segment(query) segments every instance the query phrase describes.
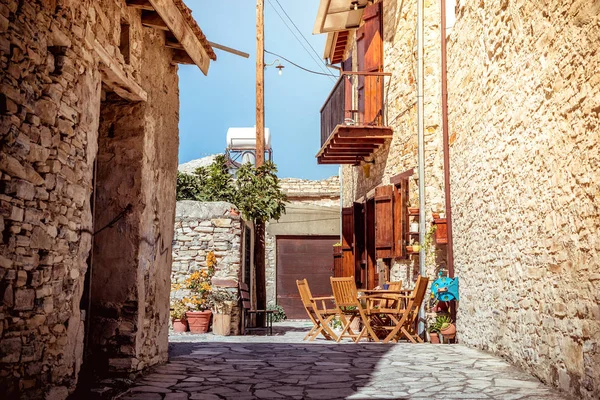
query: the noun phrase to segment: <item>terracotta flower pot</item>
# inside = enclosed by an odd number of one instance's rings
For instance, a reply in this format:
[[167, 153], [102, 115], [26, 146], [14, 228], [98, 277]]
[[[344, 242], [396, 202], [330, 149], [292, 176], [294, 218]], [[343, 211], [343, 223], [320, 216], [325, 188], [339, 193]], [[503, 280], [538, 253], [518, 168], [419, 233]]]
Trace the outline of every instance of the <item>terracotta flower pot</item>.
[[456, 328], [455, 324], [450, 324], [447, 328], [443, 329], [440, 330], [440, 333], [445, 337], [451, 339], [455, 337], [456, 333]]
[[183, 332], [187, 332], [188, 328], [189, 328], [188, 323], [186, 319], [174, 319], [172, 320], [173, 328], [174, 332], [178, 332], [179, 333]]
[[439, 334], [436, 332], [431, 332], [430, 335], [430, 343], [435, 344], [439, 344], [440, 342]]
[[186, 312], [186, 315], [191, 333], [207, 333], [209, 329], [212, 312], [209, 310], [205, 311], [190, 311]]

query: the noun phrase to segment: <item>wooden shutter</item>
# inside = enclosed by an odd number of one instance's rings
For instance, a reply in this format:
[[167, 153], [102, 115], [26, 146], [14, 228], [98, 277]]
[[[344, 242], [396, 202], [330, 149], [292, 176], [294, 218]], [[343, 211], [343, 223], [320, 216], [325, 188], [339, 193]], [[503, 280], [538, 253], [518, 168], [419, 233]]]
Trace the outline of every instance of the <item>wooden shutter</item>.
[[[383, 72], [383, 48], [382, 3], [379, 2], [366, 7], [363, 14], [363, 24], [357, 31], [356, 37], [357, 47], [357, 63], [359, 72]], [[358, 93], [359, 115], [363, 124], [382, 123], [383, 96], [383, 77], [375, 76], [359, 76]]]
[[366, 281], [366, 277], [365, 272], [366, 268], [366, 253], [365, 240], [366, 236], [365, 227], [365, 222], [364, 203], [354, 203], [354, 227], [355, 245], [354, 249], [355, 265], [355, 275], [357, 287], [361, 287]]
[[402, 179], [394, 188], [394, 249], [394, 257], [399, 258], [407, 258], [406, 246], [405, 248], [409, 229], [408, 224], [408, 179]]
[[377, 187], [375, 193], [375, 237], [376, 257], [384, 259], [394, 257], [394, 187], [390, 185]]
[[342, 209], [342, 276], [347, 277], [354, 276], [354, 264], [355, 266], [354, 257], [354, 211], [353, 207], [347, 207]]
[[368, 289], [372, 289], [378, 285], [378, 280], [375, 243], [375, 199], [369, 199], [366, 203], [365, 217], [366, 245], [367, 262], [366, 269], [366, 282], [362, 285]]

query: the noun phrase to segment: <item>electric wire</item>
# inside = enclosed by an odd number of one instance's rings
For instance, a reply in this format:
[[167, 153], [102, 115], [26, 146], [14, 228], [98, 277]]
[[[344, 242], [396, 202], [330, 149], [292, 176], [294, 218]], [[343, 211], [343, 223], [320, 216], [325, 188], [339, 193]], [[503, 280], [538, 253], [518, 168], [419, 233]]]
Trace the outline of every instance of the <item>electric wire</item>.
[[296, 33], [292, 29], [277, 9], [272, 3], [271, 0], [267, 0], [269, 4], [273, 9], [287, 28], [302, 47], [311, 58], [323, 72], [323, 75], [329, 76], [329, 79], [335, 82], [336, 76], [325, 70], [318, 59], [316, 60], [309, 50], [308, 50], [304, 44], [298, 37]]
[[264, 51], [265, 53], [278, 57], [284, 60], [300, 69], [313, 74], [327, 76], [331, 78], [332, 76], [335, 77], [335, 75], [332, 75], [328, 73], [316, 72], [318, 71], [311, 70], [301, 66], [278, 54], [265, 50]]
[[[275, 0], [285, 15], [305, 41], [319, 60], [322, 60], [321, 56], [318, 53], [302, 32], [295, 23], [289, 15], [281, 4], [279, 0]], [[322, 61], [325, 67], [326, 69], [327, 67], [326, 62]]]

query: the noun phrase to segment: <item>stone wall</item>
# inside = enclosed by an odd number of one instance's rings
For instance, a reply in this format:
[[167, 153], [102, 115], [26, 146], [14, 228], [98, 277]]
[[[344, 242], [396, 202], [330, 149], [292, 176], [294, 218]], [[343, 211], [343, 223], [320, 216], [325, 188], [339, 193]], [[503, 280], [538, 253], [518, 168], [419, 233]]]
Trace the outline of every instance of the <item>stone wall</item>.
[[[386, 106], [386, 115], [388, 124], [394, 131], [393, 138], [373, 154], [375, 164], [371, 166], [370, 177], [366, 178], [361, 167], [345, 165], [343, 169], [343, 203], [346, 208], [378, 185], [388, 185], [391, 177], [413, 168], [415, 172], [414, 179], [418, 174], [418, 143], [417, 84], [416, 80], [417, 66], [416, 28], [417, 22], [417, 0], [383, 2], [384, 60], [384, 71], [393, 75], [385, 78]], [[425, 159], [427, 229], [429, 229], [432, 217], [430, 212], [445, 209], [441, 121], [440, 44], [440, 10], [438, 2], [425, 1], [424, 45], [424, 65], [426, 76], [424, 85]], [[395, 260], [390, 271], [390, 279], [403, 281], [409, 287], [418, 275], [419, 263], [417, 255], [408, 260]], [[436, 265], [445, 264], [447, 250], [443, 247], [436, 250], [433, 258], [428, 258], [427, 267], [428, 276], [433, 277], [437, 273]], [[417, 181], [410, 178], [410, 204], [418, 208], [419, 200]], [[353, 47], [353, 59], [356, 60], [356, 46], [354, 42]]]
[[[175, 235], [173, 245], [173, 259], [171, 277], [171, 282], [176, 288], [184, 282], [192, 272], [206, 268], [206, 256], [210, 251], [214, 251], [217, 261], [215, 274], [213, 278], [213, 286], [220, 290], [229, 290], [238, 295], [238, 283], [242, 277], [242, 263], [243, 259], [242, 246], [243, 233], [245, 224], [240, 216], [231, 214], [232, 204], [224, 202], [217, 202], [209, 203], [186, 200], [177, 202], [175, 225]], [[240, 308], [236, 305], [232, 313], [231, 328], [232, 334], [239, 334], [240, 322]], [[171, 298], [182, 298], [189, 293], [184, 289], [171, 291]]]
[[454, 237], [457, 273], [461, 278], [461, 302], [459, 310], [459, 340], [466, 344], [489, 350], [505, 357], [542, 379], [582, 399], [600, 399], [600, 211], [600, 158], [598, 150], [600, 127], [598, 100], [600, 93], [598, 38], [600, 34], [600, 5], [598, 1], [535, 1], [462, 2], [449, 47], [449, 74], [452, 193], [454, 205]]
[[340, 232], [340, 217], [339, 213], [340, 203], [340, 186], [339, 177], [334, 176], [324, 180], [317, 181], [292, 178], [281, 179], [281, 187], [288, 197], [289, 202], [286, 206], [286, 214], [278, 221], [270, 221], [266, 226], [266, 287], [268, 304], [276, 304], [277, 300], [277, 236], [301, 236], [310, 235], [339, 236]]
[[[0, 386], [7, 397], [63, 399], [74, 389], [82, 365], [85, 327], [92, 320], [95, 334], [90, 337], [91, 358], [86, 358], [87, 365], [129, 373], [167, 359], [168, 300], [171, 240], [173, 229], [177, 148], [178, 92], [177, 67], [171, 64], [171, 51], [164, 48], [164, 34], [141, 26], [139, 10], [127, 8], [124, 0], [0, 0], [0, 188]], [[110, 67], [120, 70], [123, 78], [135, 83], [148, 94], [148, 101], [136, 104], [117, 99], [105, 83]], [[122, 26], [130, 26], [129, 47], [120, 49]], [[100, 51], [110, 59], [109, 65], [99, 63]], [[99, 167], [94, 193], [94, 165], [97, 157]], [[93, 266], [91, 298], [89, 290], [90, 262]], [[95, 197], [98, 203], [93, 216], [91, 199]], [[124, 259], [119, 259], [123, 249], [128, 251]]]

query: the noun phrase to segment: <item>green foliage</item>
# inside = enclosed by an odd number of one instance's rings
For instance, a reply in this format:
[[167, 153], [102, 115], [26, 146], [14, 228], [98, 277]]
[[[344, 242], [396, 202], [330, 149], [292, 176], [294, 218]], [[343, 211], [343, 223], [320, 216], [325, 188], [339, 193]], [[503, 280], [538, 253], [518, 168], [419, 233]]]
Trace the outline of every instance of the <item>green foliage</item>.
[[282, 306], [281, 306], [277, 304], [269, 304], [267, 308], [269, 310], [274, 310], [273, 315], [272, 313], [273, 322], [280, 322], [286, 320], [287, 318], [286, 314]]
[[254, 222], [261, 221], [267, 221], [271, 219], [278, 220], [285, 211], [285, 203], [288, 197], [281, 191], [279, 178], [276, 176], [277, 168], [275, 164], [269, 161], [257, 168], [248, 163], [241, 166], [237, 173], [236, 188], [237, 198], [235, 204], [242, 213], [245, 218]]
[[200, 189], [203, 187], [201, 181], [199, 177], [195, 175], [191, 175], [178, 172], [177, 177], [177, 188], [176, 197], [177, 201], [184, 200], [200, 200], [202, 190]]
[[273, 162], [266, 162], [263, 166], [256, 168], [248, 163], [241, 166], [238, 171], [235, 181], [228, 170], [226, 157], [220, 154], [210, 166], [197, 168], [193, 175], [178, 173], [177, 182], [177, 200], [214, 201], [225, 201], [234, 204], [242, 213], [245, 219], [255, 222], [273, 219], [278, 220], [285, 211], [285, 204], [287, 197], [281, 190], [280, 181], [276, 174], [278, 169]]

